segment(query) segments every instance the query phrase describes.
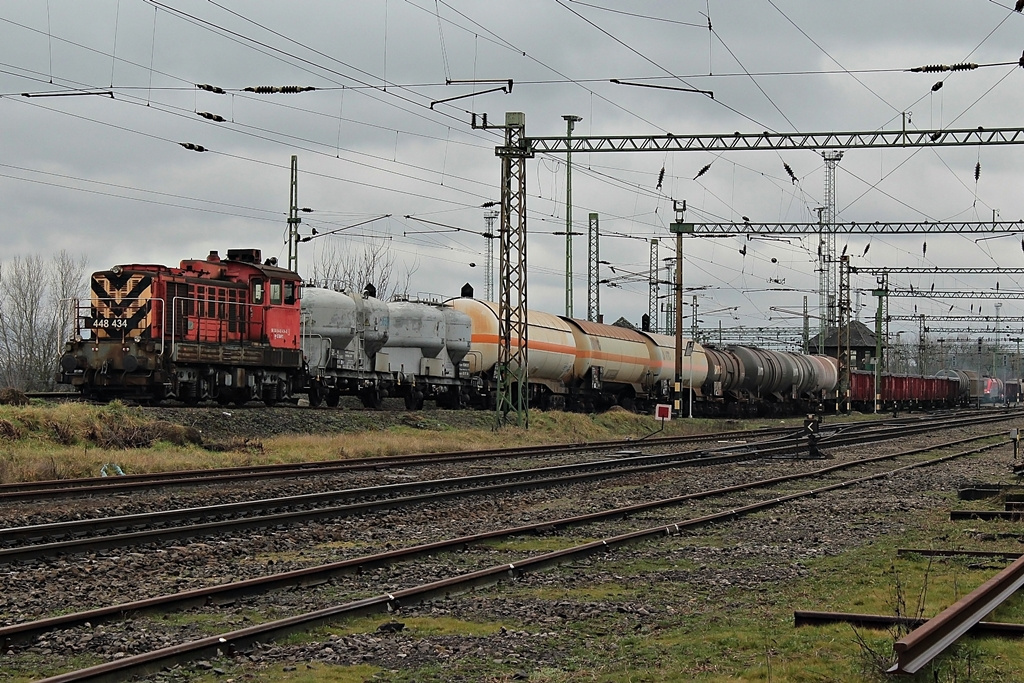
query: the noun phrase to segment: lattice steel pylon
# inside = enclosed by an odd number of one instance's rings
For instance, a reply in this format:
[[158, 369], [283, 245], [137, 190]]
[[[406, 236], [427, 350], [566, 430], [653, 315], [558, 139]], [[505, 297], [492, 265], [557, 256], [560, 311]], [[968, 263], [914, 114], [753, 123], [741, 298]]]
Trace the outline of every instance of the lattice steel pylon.
[[524, 145], [525, 113], [508, 111], [505, 116], [505, 146], [495, 150], [502, 161], [501, 211], [499, 270], [498, 330], [499, 334], [498, 359], [495, 369], [496, 389], [496, 418], [498, 427], [514, 422], [518, 426], [528, 429], [528, 327], [527, 322], [526, 159], [532, 155]]
[[599, 275], [599, 247], [600, 243], [599, 224], [599, 215], [591, 212], [588, 217], [588, 307], [587, 320], [593, 322], [598, 322], [600, 318]]
[[649, 285], [648, 315], [650, 327], [650, 331], [655, 333], [659, 332], [660, 328], [658, 321], [659, 314], [658, 307], [659, 281], [659, 268], [660, 264], [658, 255], [659, 240], [653, 237], [650, 242]]
[[495, 236], [494, 231], [494, 222], [501, 214], [496, 211], [488, 211], [485, 215], [486, 232], [483, 235], [486, 241], [485, 276], [485, 294], [487, 301], [494, 301], [494, 289], [493, 244]]
[[849, 411], [850, 407], [850, 332], [852, 308], [850, 297], [850, 282], [849, 255], [843, 255], [840, 260], [839, 267], [839, 300], [838, 304], [837, 355], [839, 366], [839, 392], [840, 410]]
[[836, 269], [838, 265], [836, 257], [835, 218], [836, 197], [835, 176], [837, 164], [843, 155], [843, 151], [829, 151], [822, 154], [825, 165], [824, 204], [821, 217], [821, 230], [819, 244], [819, 263], [820, 271], [819, 294], [819, 314], [827, 336], [829, 330], [837, 326], [836, 293]]

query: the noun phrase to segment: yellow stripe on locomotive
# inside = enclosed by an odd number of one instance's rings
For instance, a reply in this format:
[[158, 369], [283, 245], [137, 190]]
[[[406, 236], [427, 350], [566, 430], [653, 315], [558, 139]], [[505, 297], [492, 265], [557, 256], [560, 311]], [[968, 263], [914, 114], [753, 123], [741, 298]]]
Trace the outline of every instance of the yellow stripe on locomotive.
[[146, 273], [123, 274], [111, 271], [94, 274], [91, 285], [91, 327], [97, 339], [122, 339], [126, 337], [150, 338], [150, 330], [152, 323], [152, 277]]

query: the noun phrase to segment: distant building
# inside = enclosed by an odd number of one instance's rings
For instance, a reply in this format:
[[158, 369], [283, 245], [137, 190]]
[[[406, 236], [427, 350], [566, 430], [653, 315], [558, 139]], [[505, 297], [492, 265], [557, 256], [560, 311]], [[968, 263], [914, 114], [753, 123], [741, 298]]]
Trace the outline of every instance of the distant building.
[[637, 330], [636, 326], [623, 317], [621, 317], [612, 324], [614, 326], [621, 327], [629, 329], [636, 331]]
[[[851, 359], [850, 368], [855, 369], [868, 369], [871, 365], [870, 360], [874, 358], [876, 350], [876, 336], [874, 331], [859, 321], [851, 321], [849, 343]], [[819, 340], [820, 334], [812, 336], [809, 341], [810, 353], [835, 357], [839, 356], [838, 345], [839, 336], [837, 328], [830, 328], [825, 336], [824, 345]]]

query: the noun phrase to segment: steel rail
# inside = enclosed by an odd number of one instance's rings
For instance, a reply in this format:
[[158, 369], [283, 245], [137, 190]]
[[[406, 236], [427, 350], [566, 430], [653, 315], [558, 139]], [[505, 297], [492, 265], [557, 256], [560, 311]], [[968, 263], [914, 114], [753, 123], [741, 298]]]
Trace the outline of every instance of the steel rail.
[[[350, 471], [387, 469], [392, 466], [404, 466], [519, 456], [542, 456], [560, 453], [634, 447], [640, 444], [658, 446], [740, 437], [755, 438], [765, 436], [804, 435], [801, 428], [783, 427], [752, 430], [738, 430], [716, 433], [652, 438], [648, 440], [631, 439], [574, 444], [531, 446], [442, 453], [427, 453], [288, 464], [273, 464], [172, 472], [133, 474], [114, 477], [99, 477], [0, 484], [0, 501], [31, 499], [43, 497], [69, 497], [96, 493], [127, 492], [144, 488], [189, 485], [258, 479], [290, 478]], [[881, 425], [904, 424], [913, 425], [928, 422], [931, 418], [913, 417], [900, 420], [887, 420]], [[865, 422], [837, 425], [838, 429], [871, 429], [880, 423]], [[941, 423], [948, 424], [948, 417]]]
[[888, 671], [892, 673], [916, 673], [990, 613], [1024, 584], [1024, 557], [1021, 557], [977, 589], [961, 599], [894, 644], [897, 661]]
[[403, 603], [447, 596], [588, 557], [597, 553], [663, 536], [679, 534], [682, 530], [720, 521], [729, 520], [791, 501], [890, 476], [897, 472], [932, 465], [1008, 444], [1004, 441], [963, 452], [912, 464], [884, 472], [767, 500], [709, 515], [627, 533], [557, 551], [538, 555], [445, 579], [251, 627], [172, 646], [155, 651], [136, 655], [44, 679], [41, 683], [68, 683], [72, 681], [121, 681], [131, 676], [156, 672], [170, 665], [190, 662], [202, 657], [212, 657], [235, 653], [245, 647], [355, 616], [399, 609]]
[[1019, 552], [999, 551], [974, 550], [956, 549], [929, 549], [897, 548], [897, 556], [918, 555], [924, 557], [973, 557], [1012, 560], [1020, 558], [1024, 553]]
[[953, 521], [973, 519], [987, 521], [996, 520], [1019, 521], [1024, 517], [1024, 511], [1020, 510], [951, 510], [950, 515], [950, 520]]
[[[226, 504], [197, 508], [0, 529], [0, 543], [56, 537], [144, 525], [156, 528], [107, 536], [94, 536], [0, 549], [0, 563], [28, 561], [69, 553], [116, 548], [143, 543], [188, 539], [201, 536], [258, 529], [284, 524], [293, 524], [396, 508], [450, 498], [551, 487], [609, 477], [656, 471], [677, 467], [723, 464], [788, 453], [805, 448], [802, 444], [787, 444], [752, 452], [744, 445], [716, 449], [717, 454], [679, 460], [680, 454], [646, 455], [574, 465], [565, 465], [506, 473], [477, 475], [452, 479], [402, 483], [383, 486]], [[430, 491], [429, 493], [255, 516], [226, 517], [257, 511], [276, 510], [325, 501], [336, 502], [342, 498], [356, 499], [370, 495], [395, 495], [408, 491]], [[850, 436], [829, 442], [833, 447], [901, 437], [931, 428], [931, 425], [918, 425], [913, 428], [899, 427]], [[215, 516], [215, 521], [172, 527], [158, 525]], [[518, 482], [516, 478], [541, 476]], [[727, 453], [737, 449], [745, 449], [738, 453]]]
[[[917, 627], [926, 623], [929, 619], [923, 618], [836, 612], [813, 611], [801, 610], [794, 612], [794, 626], [822, 625], [833, 623], [848, 623], [854, 626], [876, 629], [889, 627], [897, 625]], [[985, 635], [1020, 636], [1024, 635], [1024, 624], [1016, 624], [996, 622], [979, 621], [968, 632], [974, 635]]]
[[347, 460], [315, 461], [293, 464], [273, 464], [172, 472], [132, 474], [113, 477], [94, 477], [69, 480], [54, 480], [0, 484], [0, 501], [91, 494], [99, 492], [121, 492], [145, 488], [261, 479], [288, 478], [353, 471], [374, 470], [470, 460], [539, 456], [634, 447], [640, 444], [658, 446], [664, 446], [737, 437], [753, 438], [801, 433], [797, 427], [784, 427], [655, 438], [643, 441], [631, 439], [574, 444], [543, 445], [442, 453], [427, 453], [387, 456], [377, 456]]
[[531, 533], [547, 532], [631, 515], [680, 504], [814, 477], [867, 464], [934, 451], [991, 437], [987, 435], [881, 456], [875, 456], [804, 473], [797, 473], [631, 505], [578, 516], [544, 521], [371, 555], [319, 566], [169, 595], [0, 628], [0, 645], [5, 650], [13, 644], [24, 642], [47, 631], [120, 618], [136, 612], [223, 603], [241, 597], [268, 592], [283, 587], [317, 585], [335, 576], [469, 546], [484, 541]]
[[[293, 524], [401, 507], [448, 498], [550, 487], [590, 480], [688, 466], [709, 466], [790, 453], [805, 448], [803, 444], [788, 443], [754, 451], [749, 450], [749, 445], [727, 446], [684, 459], [690, 453], [647, 455], [510, 472], [475, 475], [450, 479], [421, 481], [269, 499], [113, 517], [88, 519], [0, 529], [0, 543], [10, 545], [19, 541], [80, 536], [73, 539], [0, 548], [0, 563], [25, 561], [67, 553], [107, 549], [148, 542], [178, 540], [211, 534], [257, 529], [287, 523]], [[831, 447], [897, 438], [929, 429], [933, 425], [916, 425], [912, 428], [900, 426], [829, 440]], [[325, 502], [336, 503], [340, 500], [357, 500], [376, 495], [377, 500], [309, 509], [310, 505]], [[82, 536], [91, 533], [133, 528], [150, 529], [107, 536]], [[301, 510], [245, 517], [249, 513], [292, 508], [303, 506]], [[166, 525], [205, 518], [217, 520], [172, 527]], [[398, 496], [409, 491], [429, 491], [421, 495]]]

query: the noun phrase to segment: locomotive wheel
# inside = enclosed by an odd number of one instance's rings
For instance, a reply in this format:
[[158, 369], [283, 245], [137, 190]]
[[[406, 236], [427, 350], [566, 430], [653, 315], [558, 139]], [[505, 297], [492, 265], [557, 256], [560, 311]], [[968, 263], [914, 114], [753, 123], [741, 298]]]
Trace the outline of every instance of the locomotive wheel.
[[418, 411], [422, 409], [424, 404], [424, 396], [422, 392], [417, 390], [412, 390], [404, 396], [406, 409], [412, 411]]
[[360, 398], [365, 408], [376, 410], [381, 410], [383, 407], [383, 401], [384, 397], [383, 392], [379, 387], [367, 387], [360, 391]]
[[331, 408], [335, 408], [339, 406], [340, 400], [340, 392], [336, 389], [331, 389], [327, 391], [326, 398], [326, 405]]
[[308, 394], [308, 399], [310, 407], [318, 407], [323, 403], [324, 397], [324, 391], [318, 382], [314, 381], [311, 385]]

